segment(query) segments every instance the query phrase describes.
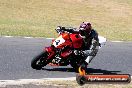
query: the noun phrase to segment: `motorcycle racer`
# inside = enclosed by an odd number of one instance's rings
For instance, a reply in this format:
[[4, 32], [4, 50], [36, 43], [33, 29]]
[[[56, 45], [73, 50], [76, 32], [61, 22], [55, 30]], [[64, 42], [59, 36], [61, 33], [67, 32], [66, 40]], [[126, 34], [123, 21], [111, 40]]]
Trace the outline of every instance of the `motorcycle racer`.
[[66, 30], [66, 28], [61, 26], [58, 26], [57, 29], [56, 29], [59, 34], [63, 33], [64, 32], [70, 32], [79, 33], [82, 37], [84, 41], [84, 45], [81, 51], [79, 50], [74, 50], [74, 52], [76, 55], [80, 55], [78, 54], [83, 53], [85, 57], [85, 59], [84, 57], [85, 61], [82, 65], [82, 66], [84, 69], [88, 67], [87, 66], [92, 60], [96, 55], [98, 51], [99, 47], [100, 43], [99, 45], [98, 33], [93, 29], [92, 30], [92, 26], [90, 22], [83, 22], [83, 24], [82, 22], [79, 28], [79, 29], [72, 31], [74, 30]]
[[59, 34], [57, 38], [54, 39], [53, 38], [50, 46], [44, 47], [43, 51], [34, 57], [31, 62], [31, 66], [33, 69], [40, 70], [45, 66], [49, 64], [49, 65], [54, 66], [64, 66], [71, 65], [71, 67], [73, 67], [75, 71], [86, 71], [87, 67], [87, 66], [96, 55], [100, 46], [101, 49], [101, 47], [106, 41], [106, 39], [104, 38], [98, 37], [98, 33], [93, 29], [92, 28], [91, 23], [87, 22], [83, 22], [79, 27], [79, 28], [68, 27], [58, 26], [56, 30]]
[[87, 67], [87, 66], [92, 60], [96, 55], [98, 51], [99, 47], [100, 43], [99, 45], [98, 32], [97, 34], [96, 30], [92, 29], [91, 23], [89, 22], [85, 22], [81, 23], [81, 24], [79, 28], [80, 33], [84, 38], [85, 47], [84, 45], [84, 52], [83, 50], [85, 57], [86, 55], [85, 61], [87, 63], [83, 63], [85, 64], [81, 66], [85, 68]]

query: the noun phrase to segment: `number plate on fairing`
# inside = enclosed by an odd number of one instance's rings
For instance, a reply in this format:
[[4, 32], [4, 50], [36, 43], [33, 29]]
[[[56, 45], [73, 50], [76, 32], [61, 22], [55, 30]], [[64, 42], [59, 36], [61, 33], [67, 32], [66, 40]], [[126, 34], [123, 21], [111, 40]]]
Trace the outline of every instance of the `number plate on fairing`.
[[65, 42], [65, 41], [62, 36], [62, 35], [58, 37], [53, 43], [54, 46], [57, 47], [61, 44]]

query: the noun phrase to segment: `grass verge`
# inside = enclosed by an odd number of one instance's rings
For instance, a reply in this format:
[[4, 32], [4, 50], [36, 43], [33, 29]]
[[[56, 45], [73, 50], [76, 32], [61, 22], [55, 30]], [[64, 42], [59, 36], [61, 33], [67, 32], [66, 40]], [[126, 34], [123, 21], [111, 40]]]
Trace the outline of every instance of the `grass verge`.
[[85, 21], [89, 21], [93, 24], [93, 28], [97, 30], [99, 34], [105, 37], [109, 40], [117, 40], [128, 41], [132, 41], [132, 0], [81, 0], [1, 0], [0, 3], [0, 34], [1, 36], [5, 35], [12, 36], [23, 36], [44, 37], [54, 37], [58, 36], [54, 29], [59, 25], [67, 26], [71, 26], [78, 27], [81, 22]]

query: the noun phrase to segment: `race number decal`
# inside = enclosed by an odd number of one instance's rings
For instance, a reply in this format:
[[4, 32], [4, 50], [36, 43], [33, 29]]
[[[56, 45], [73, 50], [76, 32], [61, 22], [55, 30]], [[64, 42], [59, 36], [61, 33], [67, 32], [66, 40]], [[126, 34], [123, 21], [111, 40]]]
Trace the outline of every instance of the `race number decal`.
[[65, 42], [65, 41], [62, 37], [62, 35], [58, 37], [53, 43], [54, 46], [56, 47]]

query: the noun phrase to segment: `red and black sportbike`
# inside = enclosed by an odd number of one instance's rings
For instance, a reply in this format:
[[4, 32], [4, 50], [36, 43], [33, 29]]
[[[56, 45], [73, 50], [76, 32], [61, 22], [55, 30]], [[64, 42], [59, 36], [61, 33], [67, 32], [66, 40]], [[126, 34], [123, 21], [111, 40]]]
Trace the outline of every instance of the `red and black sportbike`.
[[84, 42], [83, 38], [82, 37], [79, 33], [73, 31], [75, 30], [71, 28], [68, 28], [64, 30], [60, 30], [62, 31], [66, 31], [61, 33], [60, 33], [58, 37], [59, 38], [57, 38], [53, 40], [52, 41], [52, 42], [51, 46], [47, 47], [45, 47], [44, 51], [43, 51], [38, 55], [32, 59], [31, 63], [31, 67], [34, 69], [40, 70], [40, 69], [48, 64], [53, 65], [62, 66], [66, 66], [70, 64], [73, 68], [77, 70], [78, 69], [80, 65], [84, 63], [84, 58], [83, 53], [78, 55], [77, 56], [74, 52], [74, 50], [82, 50]]

